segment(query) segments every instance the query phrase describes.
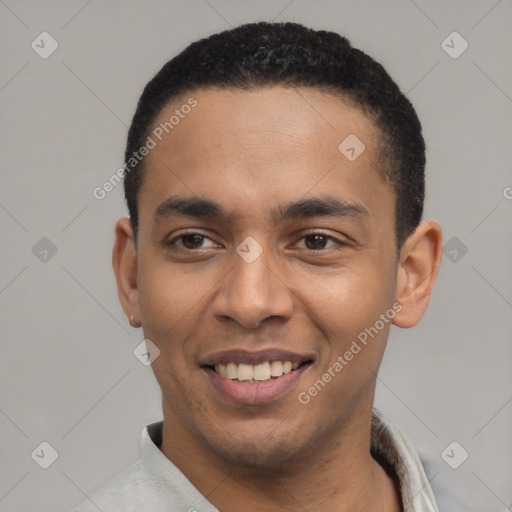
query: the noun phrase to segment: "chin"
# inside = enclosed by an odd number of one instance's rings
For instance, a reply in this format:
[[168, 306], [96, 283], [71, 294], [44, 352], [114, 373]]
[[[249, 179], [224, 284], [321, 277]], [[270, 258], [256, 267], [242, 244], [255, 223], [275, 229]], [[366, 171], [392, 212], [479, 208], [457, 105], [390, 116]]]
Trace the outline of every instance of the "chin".
[[285, 464], [289, 464], [290, 460], [296, 455], [296, 450], [291, 447], [285, 447], [281, 445], [276, 447], [271, 447], [267, 446], [262, 450], [260, 445], [256, 446], [250, 443], [240, 446], [232, 446], [212, 447], [212, 450], [216, 451], [217, 455], [223, 459], [231, 465], [234, 465], [242, 468], [267, 470], [272, 469], [276, 470], [280, 468]]
[[[231, 465], [251, 469], [278, 469], [298, 456], [301, 451], [297, 437], [289, 433], [281, 433], [279, 438], [272, 435], [272, 431], [262, 432], [257, 435], [236, 435], [220, 436], [214, 440], [210, 439], [205, 439], [211, 451]], [[293, 442], [289, 441], [293, 438]]]

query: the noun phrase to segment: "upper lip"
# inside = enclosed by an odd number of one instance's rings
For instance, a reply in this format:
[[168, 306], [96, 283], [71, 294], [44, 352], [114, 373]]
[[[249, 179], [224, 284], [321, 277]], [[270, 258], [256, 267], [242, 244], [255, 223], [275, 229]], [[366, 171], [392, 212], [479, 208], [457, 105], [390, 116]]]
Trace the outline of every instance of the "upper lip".
[[279, 349], [270, 349], [254, 351], [240, 350], [228, 350], [216, 352], [205, 356], [200, 360], [200, 366], [214, 366], [218, 364], [228, 364], [228, 363], [257, 365], [269, 361], [289, 361], [301, 364], [307, 361], [313, 361], [313, 355], [295, 353]]

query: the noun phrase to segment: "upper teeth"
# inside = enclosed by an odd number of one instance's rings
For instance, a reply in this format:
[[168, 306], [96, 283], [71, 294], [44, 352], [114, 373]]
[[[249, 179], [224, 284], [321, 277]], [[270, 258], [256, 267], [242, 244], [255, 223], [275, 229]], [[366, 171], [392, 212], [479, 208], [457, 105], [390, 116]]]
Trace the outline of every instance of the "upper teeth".
[[270, 362], [265, 362], [257, 365], [232, 363], [215, 365], [215, 371], [223, 377], [226, 377], [233, 380], [237, 379], [241, 381], [249, 381], [253, 380], [262, 381], [268, 380], [272, 377], [279, 377], [292, 371], [299, 367], [299, 363], [293, 363], [290, 361], [274, 361]]

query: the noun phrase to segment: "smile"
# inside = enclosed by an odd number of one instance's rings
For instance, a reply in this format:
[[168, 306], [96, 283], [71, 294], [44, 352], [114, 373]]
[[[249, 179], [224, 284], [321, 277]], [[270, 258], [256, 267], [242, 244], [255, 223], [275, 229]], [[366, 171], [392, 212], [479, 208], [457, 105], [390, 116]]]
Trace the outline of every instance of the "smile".
[[277, 400], [290, 392], [304, 373], [314, 362], [312, 356], [306, 356], [279, 350], [264, 350], [259, 352], [229, 351], [213, 354], [202, 361], [201, 367], [216, 391], [220, 393], [222, 399], [232, 403], [251, 405], [266, 403]]
[[288, 361], [267, 361], [256, 365], [246, 364], [238, 364], [231, 362], [227, 364], [219, 364], [215, 365], [214, 369], [216, 373], [223, 377], [245, 383], [252, 383], [268, 381], [272, 378], [277, 378], [289, 373], [299, 368], [301, 363]]

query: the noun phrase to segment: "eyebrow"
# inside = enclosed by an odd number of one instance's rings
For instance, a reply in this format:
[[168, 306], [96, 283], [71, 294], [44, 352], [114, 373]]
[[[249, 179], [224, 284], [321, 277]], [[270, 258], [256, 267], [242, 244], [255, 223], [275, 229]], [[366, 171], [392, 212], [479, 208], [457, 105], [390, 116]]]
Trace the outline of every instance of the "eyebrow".
[[[340, 200], [331, 196], [322, 196], [301, 199], [297, 201], [288, 203], [271, 209], [270, 213], [275, 222], [286, 220], [333, 216], [338, 217], [362, 217], [369, 216], [368, 210], [361, 204], [347, 200]], [[197, 218], [203, 218], [225, 220], [233, 219], [234, 215], [230, 213], [218, 202], [208, 199], [195, 196], [185, 198], [172, 196], [168, 198], [160, 204], [153, 214], [156, 220], [175, 215], [179, 215]]]
[[315, 217], [327, 216], [348, 217], [369, 216], [368, 210], [360, 204], [349, 200], [340, 200], [331, 196], [321, 196], [301, 199], [295, 202], [287, 203], [283, 206], [278, 207], [272, 210], [273, 219], [277, 221]]

